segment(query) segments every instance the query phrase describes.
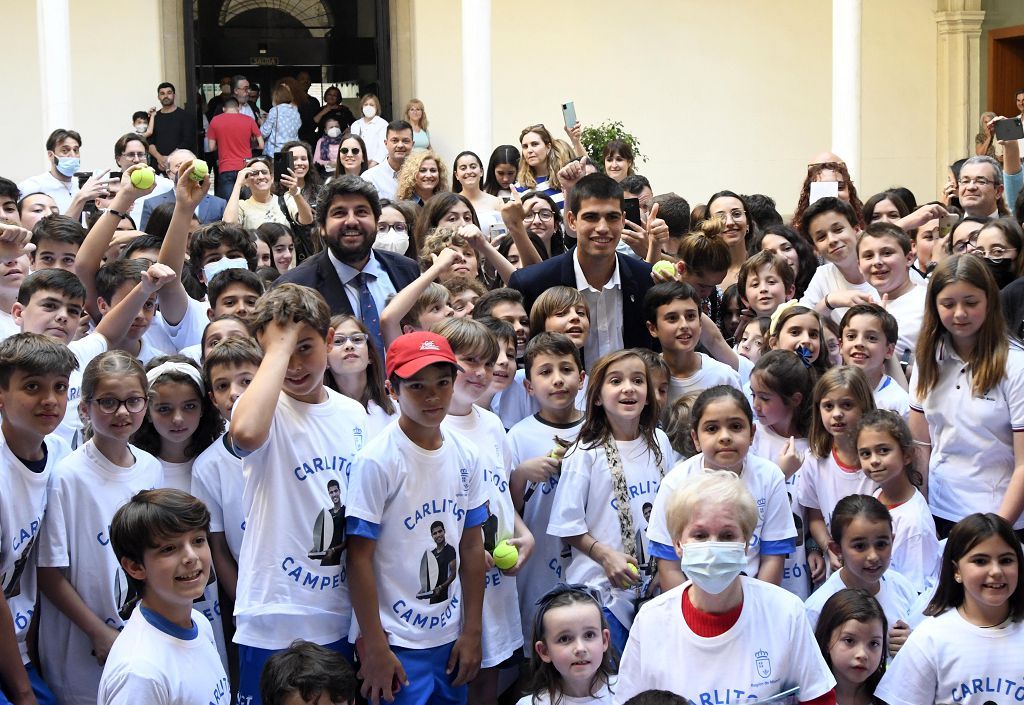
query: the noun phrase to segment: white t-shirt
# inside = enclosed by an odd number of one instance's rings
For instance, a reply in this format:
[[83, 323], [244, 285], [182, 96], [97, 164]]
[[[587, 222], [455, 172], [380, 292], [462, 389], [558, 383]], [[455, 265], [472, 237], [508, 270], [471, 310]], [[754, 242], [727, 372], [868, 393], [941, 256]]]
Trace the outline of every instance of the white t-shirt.
[[70, 451], [66, 443], [56, 435], [47, 436], [44, 440], [46, 452], [45, 465], [41, 471], [35, 473], [16, 457], [0, 433], [0, 590], [4, 592], [14, 623], [14, 630], [23, 664], [29, 661], [25, 639], [35, 609], [37, 593], [35, 544], [40, 531], [46, 506], [48, 481], [54, 468]]
[[799, 700], [805, 702], [818, 698], [834, 688], [835, 682], [815, 641], [800, 600], [778, 586], [741, 576], [744, 599], [740, 615], [735, 625], [723, 634], [710, 638], [697, 636], [684, 621], [682, 607], [683, 593], [691, 586], [688, 582], [654, 598], [641, 609], [630, 633], [621, 662], [613, 702], [619, 705], [638, 693], [648, 689], [663, 689], [686, 696], [692, 703], [724, 705], [766, 699], [794, 687], [799, 687]]
[[380, 406], [376, 404], [373, 400], [369, 400], [367, 406], [368, 417], [366, 425], [367, 435], [367, 440], [371, 439], [378, 435], [389, 425], [399, 417], [399, 411], [397, 403], [395, 403], [395, 413], [389, 414]]
[[192, 483], [191, 478], [192, 469], [194, 460], [190, 460], [180, 463], [174, 463], [158, 458], [163, 470], [163, 487], [177, 489], [186, 492], [190, 492]]
[[601, 685], [593, 696], [574, 697], [563, 694], [553, 704], [549, 692], [543, 692], [536, 695], [527, 695], [518, 700], [517, 705], [609, 705], [613, 702], [612, 693], [616, 685], [617, 677], [613, 675], [609, 677], [609, 684]]
[[231, 452], [227, 446], [230, 441], [225, 433], [193, 461], [191, 493], [205, 503], [211, 515], [210, 529], [211, 533], [223, 532], [231, 553], [237, 563], [240, 553], [245, 525], [245, 513], [243, 507], [244, 478], [242, 460]]
[[[889, 509], [893, 524], [893, 540], [890, 567], [898, 572], [910, 582], [918, 593], [924, 592], [929, 586], [937, 581], [940, 565], [941, 553], [937, 537], [935, 524], [926, 499], [920, 491], [915, 490], [912, 499]], [[881, 492], [880, 488], [873, 494], [877, 498]]]
[[[809, 308], [813, 308], [829, 294], [835, 292], [845, 290], [855, 290], [870, 295], [876, 302], [880, 302], [881, 298], [875, 289], [865, 281], [860, 284], [853, 284], [848, 281], [836, 265], [831, 262], [827, 262], [818, 266], [799, 303]], [[836, 323], [840, 322], [848, 309], [848, 307], [841, 307], [833, 310], [830, 315]]]
[[[128, 446], [137, 461], [131, 468], [115, 466], [90, 441], [67, 456], [56, 466], [50, 480], [45, 514], [39, 544], [38, 564], [42, 567], [65, 568], [64, 574], [92, 612], [112, 628], [119, 629], [124, 625], [119, 612], [134, 594], [110, 546], [109, 525], [116, 511], [139, 491], [162, 486], [161, 465], [155, 457], [133, 446]], [[61, 703], [69, 705], [90, 705], [95, 702], [102, 669], [91, 654], [91, 641], [71, 620], [44, 597], [41, 611], [39, 645], [44, 678]]]
[[927, 286], [923, 284], [914, 287], [898, 298], [889, 300], [886, 310], [895, 317], [898, 323], [898, 338], [894, 354], [897, 360], [903, 360], [905, 352], [909, 351], [909, 359], [914, 360], [917, 341], [919, 336], [924, 314], [926, 300]]
[[209, 623], [196, 611], [191, 612], [193, 627], [189, 630], [171, 623], [163, 617], [140, 606], [135, 609], [110, 651], [99, 684], [97, 705], [220, 705], [229, 705], [232, 697], [227, 676], [217, 655], [213, 631]]
[[15, 323], [12, 314], [8, 311], [4, 311], [0, 310], [0, 341], [17, 334], [21, 332], [20, 326]]
[[850, 495], [857, 494], [871, 495], [877, 488], [877, 484], [869, 478], [859, 469], [850, 469], [839, 466], [834, 451], [824, 458], [818, 458], [812, 452], [807, 453], [800, 471], [799, 502], [807, 508], [820, 510], [825, 522], [826, 530], [830, 532], [832, 513], [840, 500]]
[[966, 622], [955, 608], [937, 617], [925, 620], [910, 636], [887, 670], [877, 688], [875, 695], [891, 705], [930, 705], [934, 704], [981, 705], [985, 703], [1016, 703], [1024, 699], [1020, 656], [1024, 651], [1024, 622], [1013, 622], [1002, 628], [981, 628]]
[[[382, 626], [392, 646], [425, 649], [452, 643], [460, 635], [463, 603], [459, 564], [459, 544], [464, 530], [480, 527], [487, 517], [483, 464], [475, 445], [454, 431], [445, 432], [440, 450], [426, 450], [409, 440], [398, 422], [370, 441], [354, 465], [348, 503], [348, 533], [376, 540], [374, 569]], [[434, 525], [438, 521], [443, 528], [443, 534]], [[353, 623], [353, 638], [359, 625]]]
[[387, 150], [385, 143], [388, 121], [376, 114], [368, 123], [361, 115], [350, 127], [351, 134], [361, 136], [366, 146], [368, 160], [379, 163], [385, 163], [387, 158]]
[[[211, 569], [211, 577], [204, 591], [204, 595], [194, 601], [194, 609], [199, 612], [211, 623], [219, 655], [225, 668], [227, 667], [227, 652], [224, 640], [224, 632], [220, 607], [216, 572]], [[192, 484], [192, 474], [194, 459], [179, 463], [174, 463], [158, 458], [162, 468], [163, 476], [163, 482], [162, 487], [177, 489], [191, 494]]]
[[[780, 468], [772, 462], [748, 453], [740, 477], [754, 499], [758, 510], [758, 521], [746, 550], [747, 562], [746, 575], [756, 578], [760, 565], [761, 555], [786, 555], [794, 551], [797, 532], [785, 486], [785, 478]], [[674, 561], [678, 559], [666, 520], [666, 506], [671, 496], [687, 478], [705, 472], [704, 455], [700, 453], [679, 463], [663, 479], [655, 500], [647, 532], [652, 557]]]
[[678, 398], [694, 392], [699, 392], [717, 385], [728, 385], [742, 390], [739, 375], [736, 370], [725, 364], [718, 361], [706, 354], [698, 352], [700, 363], [699, 369], [688, 377], [679, 377], [669, 374], [668, 397], [669, 406]]
[[[874, 596], [884, 611], [890, 631], [898, 620], [906, 621], [918, 596], [916, 591], [908, 580], [890, 567], [880, 578], [878, 591]], [[831, 596], [848, 587], [841, 578], [841, 571], [835, 571], [805, 602], [808, 620], [813, 630], [816, 626], [824, 605]]]
[[[619, 551], [623, 551], [622, 536], [611, 474], [603, 447], [599, 445], [591, 448], [573, 447], [565, 454], [547, 532], [558, 537], [571, 537], [588, 533], [599, 542]], [[616, 442], [629, 495], [634, 532], [643, 536], [648, 525], [642, 508], [647, 504], [653, 505], [664, 473], [674, 465], [677, 456], [664, 432], [657, 429], [656, 439], [662, 455], [660, 470], [654, 454], [641, 435], [637, 440]], [[601, 566], [583, 552], [572, 549], [566, 572], [566, 582], [586, 584], [600, 591], [603, 605], [611, 611], [625, 628], [631, 624], [638, 592], [636, 587], [625, 589], [619, 586], [612, 586]], [[637, 544], [638, 553], [645, 548], [641, 542]]]
[[904, 389], [888, 375], [883, 375], [878, 385], [873, 391], [874, 400], [877, 408], [893, 411], [900, 414], [905, 420], [909, 418], [910, 400], [908, 392]]
[[69, 342], [67, 347], [75, 356], [78, 362], [78, 368], [72, 371], [69, 377], [68, 402], [63, 420], [55, 432], [72, 448], [76, 448], [80, 445], [82, 425], [79, 415], [79, 407], [81, 400], [81, 391], [84, 370], [91, 360], [109, 349], [109, 343], [103, 335], [93, 332], [80, 339]]
[[[811, 593], [810, 573], [805, 546], [805, 539], [807, 535], [805, 509], [799, 502], [799, 491], [801, 472], [799, 468], [785, 480], [787, 496], [790, 505], [797, 534], [795, 550], [786, 557], [781, 586], [804, 601]], [[776, 463], [788, 439], [779, 435], [766, 424], [762, 424], [757, 427], [749, 453]], [[804, 458], [808, 453], [808, 442], [806, 438], [794, 438], [796, 450]]]
[[[960, 360], [947, 338], [936, 353], [939, 363], [938, 382], [923, 400], [917, 396], [918, 366], [914, 368], [910, 381], [911, 409], [925, 413], [932, 445], [928, 473], [929, 505], [934, 515], [955, 522], [974, 512], [991, 512], [999, 507], [1006, 492], [1014, 467], [1013, 434], [1024, 429], [1024, 351], [1011, 344], [1008, 353], [1005, 376], [984, 395], [976, 396], [971, 389], [972, 375], [967, 364]], [[1024, 528], [1024, 514], [1014, 522], [1014, 529]]]
[[[508, 454], [504, 428], [500, 419], [490, 411], [474, 406], [469, 414], [462, 416], [447, 415], [442, 423], [442, 431], [454, 430], [476, 445], [483, 470], [483, 482], [489, 509], [489, 514], [483, 526], [485, 550], [491, 550], [499, 542], [513, 537], [515, 511], [510, 494], [507, 474]], [[495, 567], [485, 572], [485, 589], [483, 606], [482, 667], [487, 668], [500, 664], [523, 646], [522, 627], [518, 606], [517, 577], [504, 574]]]
[[210, 322], [209, 314], [210, 304], [206, 301], [201, 301], [188, 297], [187, 308], [182, 320], [175, 326], [171, 326], [162, 317], [154, 319], [154, 323], [175, 347], [179, 351], [194, 345], [200, 345], [203, 333]]
[[[234, 642], [264, 649], [284, 649], [298, 636], [325, 646], [346, 636], [352, 615], [344, 564], [344, 523], [347, 485], [352, 462], [364, 442], [366, 413], [360, 404], [326, 387], [327, 400], [309, 405], [280, 393], [267, 439], [262, 446], [243, 457], [244, 490], [242, 504], [247, 521], [240, 551], [235, 613], [237, 627]], [[337, 503], [331, 498], [328, 484], [340, 483]]]
[[[559, 582], [564, 581], [568, 546], [559, 537], [549, 534], [547, 530], [559, 476], [555, 475], [543, 484], [535, 486], [529, 499], [523, 505], [523, 520], [534, 536], [535, 544], [531, 557], [522, 567], [517, 577], [519, 605], [527, 651], [532, 649], [533, 623], [537, 608], [536, 601]], [[510, 456], [509, 467], [513, 470], [525, 460], [549, 455], [556, 446], [555, 436], [571, 444], [575, 442], [584, 419], [566, 426], [555, 426], [532, 414], [519, 422], [508, 432], [507, 441]]]

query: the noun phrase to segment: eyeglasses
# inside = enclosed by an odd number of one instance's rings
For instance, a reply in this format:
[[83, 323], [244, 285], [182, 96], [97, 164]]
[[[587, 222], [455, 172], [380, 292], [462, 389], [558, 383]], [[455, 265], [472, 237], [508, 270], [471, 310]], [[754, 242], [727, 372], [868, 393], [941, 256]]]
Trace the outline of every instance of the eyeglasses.
[[960, 254], [966, 253], [971, 245], [969, 241], [965, 240], [953, 244], [951, 248], [953, 253]]
[[361, 153], [361, 149], [357, 147], [356, 148], [340, 147], [338, 152], [343, 155], [347, 155], [351, 153], [354, 156], [359, 156]]
[[399, 233], [403, 233], [407, 232], [407, 225], [403, 223], [397, 223], [391, 224], [383, 223], [379, 223], [377, 227], [377, 233], [386, 233], [390, 228]]
[[553, 219], [553, 211], [544, 209], [525, 214], [523, 221], [524, 223], [528, 223], [538, 218], [545, 223]]
[[368, 338], [367, 334], [357, 333], [356, 334], [346, 335], [335, 335], [333, 343], [336, 346], [343, 346], [350, 342], [355, 346], [360, 347], [366, 344]]
[[128, 413], [138, 413], [144, 410], [148, 401], [146, 397], [130, 397], [124, 400], [113, 397], [104, 397], [96, 399], [92, 399], [88, 401], [95, 403], [104, 414], [110, 415], [114, 414], [123, 406]]
[[984, 177], [978, 177], [974, 178], [966, 177], [960, 177], [959, 182], [960, 186], [969, 186], [972, 184], [977, 185], [980, 189], [994, 184], [994, 181]]
[[993, 260], [1001, 260], [1009, 256], [1014, 256], [1009, 253], [1016, 253], [1018, 249], [1012, 247], [994, 246], [988, 250], [983, 249], [972, 244], [967, 249], [970, 253]]
[[147, 155], [145, 152], [125, 152], [122, 156], [130, 159], [141, 160], [146, 159]]

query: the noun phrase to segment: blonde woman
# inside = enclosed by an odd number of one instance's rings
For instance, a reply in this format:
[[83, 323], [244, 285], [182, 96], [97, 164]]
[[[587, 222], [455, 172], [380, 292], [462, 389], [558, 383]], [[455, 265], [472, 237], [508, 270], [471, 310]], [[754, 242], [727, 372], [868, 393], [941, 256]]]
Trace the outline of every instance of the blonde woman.
[[273, 106], [260, 127], [261, 133], [265, 140], [264, 155], [273, 157], [286, 142], [298, 140], [298, 131], [301, 125], [301, 117], [297, 108], [293, 103], [293, 93], [287, 84], [283, 82], [274, 87], [273, 94]]
[[414, 139], [413, 146], [414, 149], [430, 149], [430, 136], [428, 130], [429, 123], [423, 102], [415, 98], [409, 100], [405, 108], [403, 118], [412, 126]]
[[512, 187], [521, 194], [530, 190], [542, 191], [553, 198], [561, 211], [564, 207], [564, 195], [557, 175], [567, 160], [562, 159], [551, 135], [541, 123], [525, 128], [521, 133], [520, 139], [522, 154], [518, 168], [517, 181]]
[[434, 195], [438, 193], [448, 191], [448, 176], [445, 166], [438, 156], [431, 150], [416, 150], [405, 160], [398, 174], [398, 186], [396, 196], [398, 200], [412, 200], [421, 206]]

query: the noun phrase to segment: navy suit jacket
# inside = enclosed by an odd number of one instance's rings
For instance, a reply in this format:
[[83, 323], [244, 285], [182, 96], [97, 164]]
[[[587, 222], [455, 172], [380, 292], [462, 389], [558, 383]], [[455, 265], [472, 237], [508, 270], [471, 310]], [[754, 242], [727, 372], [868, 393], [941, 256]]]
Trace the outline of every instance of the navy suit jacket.
[[[223, 214], [226, 207], [226, 200], [206, 193], [197, 210], [198, 219], [203, 225], [223, 219]], [[143, 203], [141, 222], [138, 226], [140, 230], [144, 229], [153, 210], [158, 206], [165, 203], [175, 203], [176, 199], [174, 188], [161, 194], [146, 199]]]
[[[622, 293], [623, 319], [623, 348], [640, 347], [658, 349], [657, 340], [650, 335], [644, 320], [643, 303], [644, 295], [653, 284], [651, 265], [637, 258], [617, 253]], [[577, 289], [573, 258], [574, 249], [570, 251], [514, 272], [509, 281], [509, 286], [521, 292], [525, 300], [524, 304], [528, 313], [535, 300], [548, 288], [561, 285]]]
[[[347, 294], [334, 265], [325, 250], [309, 257], [298, 266], [281, 275], [273, 284], [291, 283], [310, 287], [320, 292], [330, 307], [332, 315], [353, 314]], [[396, 291], [400, 291], [419, 277], [421, 273], [417, 264], [412, 259], [386, 251], [372, 250], [373, 254], [389, 277]]]

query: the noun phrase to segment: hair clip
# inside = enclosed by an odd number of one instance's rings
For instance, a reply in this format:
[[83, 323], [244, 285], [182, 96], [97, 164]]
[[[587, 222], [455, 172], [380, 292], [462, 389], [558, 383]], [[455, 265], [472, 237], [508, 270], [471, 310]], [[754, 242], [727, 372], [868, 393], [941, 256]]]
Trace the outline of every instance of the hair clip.
[[809, 347], [803, 344], [799, 344], [794, 351], [799, 357], [806, 368], [811, 368], [813, 364], [811, 357], [811, 351]]

